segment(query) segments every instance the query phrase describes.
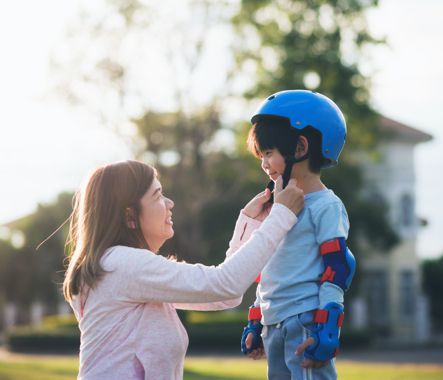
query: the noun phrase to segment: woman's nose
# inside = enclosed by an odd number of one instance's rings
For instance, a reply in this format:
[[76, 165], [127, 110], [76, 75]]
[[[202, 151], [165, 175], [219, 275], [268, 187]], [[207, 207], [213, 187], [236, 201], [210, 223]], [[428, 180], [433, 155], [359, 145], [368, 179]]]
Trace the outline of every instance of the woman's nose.
[[169, 209], [172, 209], [174, 206], [175, 205], [172, 199], [168, 198], [167, 199]]
[[269, 165], [267, 160], [263, 158], [262, 161], [261, 166], [263, 170], [265, 170], [269, 168]]

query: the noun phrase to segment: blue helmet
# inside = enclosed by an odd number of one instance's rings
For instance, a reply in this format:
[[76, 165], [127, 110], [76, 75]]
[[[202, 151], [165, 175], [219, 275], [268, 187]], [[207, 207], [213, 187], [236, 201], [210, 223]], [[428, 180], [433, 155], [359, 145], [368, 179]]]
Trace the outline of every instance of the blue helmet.
[[327, 97], [319, 93], [305, 90], [289, 90], [276, 93], [268, 97], [258, 108], [251, 120], [254, 125], [261, 116], [275, 116], [289, 118], [290, 125], [298, 130], [311, 126], [320, 132], [322, 137], [322, 155], [328, 161], [323, 167], [328, 167], [336, 165], [346, 139], [346, 123], [343, 114], [335, 103]]

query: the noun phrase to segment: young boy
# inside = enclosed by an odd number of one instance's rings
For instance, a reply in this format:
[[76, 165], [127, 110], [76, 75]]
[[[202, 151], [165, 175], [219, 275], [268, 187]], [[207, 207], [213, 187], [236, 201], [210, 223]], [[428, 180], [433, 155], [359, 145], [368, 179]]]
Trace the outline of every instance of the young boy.
[[322, 169], [336, 165], [346, 138], [346, 126], [344, 118], [338, 107], [327, 97], [315, 92], [300, 90], [277, 92], [263, 102], [253, 117], [248, 139], [248, 147], [256, 157], [260, 158], [262, 168], [273, 182], [282, 174], [284, 185], [291, 178], [296, 178], [297, 184], [305, 193], [305, 207], [298, 216], [298, 223], [294, 226], [264, 269], [257, 290], [257, 300], [249, 310], [248, 325], [244, 330], [242, 338], [242, 351], [253, 358], [259, 358], [265, 350], [268, 360], [268, 380], [313, 379], [337, 379], [334, 360], [339, 344], [340, 329], [343, 319], [343, 295], [350, 285], [355, 269], [355, 259], [345, 245], [349, 227], [348, 217], [344, 205], [336, 195], [322, 183], [320, 173]]

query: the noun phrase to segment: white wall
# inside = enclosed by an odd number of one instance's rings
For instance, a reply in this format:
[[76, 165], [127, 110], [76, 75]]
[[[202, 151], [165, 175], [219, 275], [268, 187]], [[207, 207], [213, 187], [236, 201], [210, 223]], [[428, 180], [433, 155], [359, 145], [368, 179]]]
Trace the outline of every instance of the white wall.
[[[416, 327], [417, 318], [423, 319], [423, 315], [416, 316], [416, 304], [422, 300], [420, 286], [420, 265], [416, 252], [416, 239], [419, 226], [415, 211], [415, 201], [416, 197], [414, 167], [414, 143], [401, 139], [393, 141], [387, 141], [379, 146], [379, 155], [375, 161], [368, 158], [363, 159], [364, 173], [368, 186], [367, 191], [368, 195], [378, 194], [388, 203], [390, 221], [402, 241], [388, 253], [378, 252], [372, 252], [371, 257], [359, 263], [365, 273], [385, 273], [387, 277], [387, 289], [377, 289], [384, 294], [388, 301], [387, 310], [388, 314], [386, 319], [392, 334], [391, 338], [395, 341], [409, 342], [418, 340], [423, 341], [426, 332], [418, 331]], [[409, 196], [409, 201], [405, 198]]]

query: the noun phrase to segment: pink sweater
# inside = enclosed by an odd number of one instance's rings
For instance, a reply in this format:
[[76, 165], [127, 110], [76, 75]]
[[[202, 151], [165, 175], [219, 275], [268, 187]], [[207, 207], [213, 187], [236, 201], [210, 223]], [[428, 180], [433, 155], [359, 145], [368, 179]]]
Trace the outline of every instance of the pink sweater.
[[81, 334], [79, 379], [90, 380], [129, 380], [133, 379], [166, 380], [179, 380], [183, 378], [184, 359], [188, 344], [187, 334], [176, 313], [176, 308], [196, 310], [216, 310], [238, 306], [241, 301], [241, 297], [260, 272], [297, 219], [295, 215], [283, 205], [275, 204], [270, 214], [262, 224], [240, 213], [225, 261], [216, 267], [172, 261], [146, 250], [121, 246], [109, 247], [102, 259], [102, 267], [108, 272], [94, 289], [90, 290], [84, 305], [84, 315], [80, 316], [81, 302], [86, 297], [77, 297], [70, 303], [79, 322]]

